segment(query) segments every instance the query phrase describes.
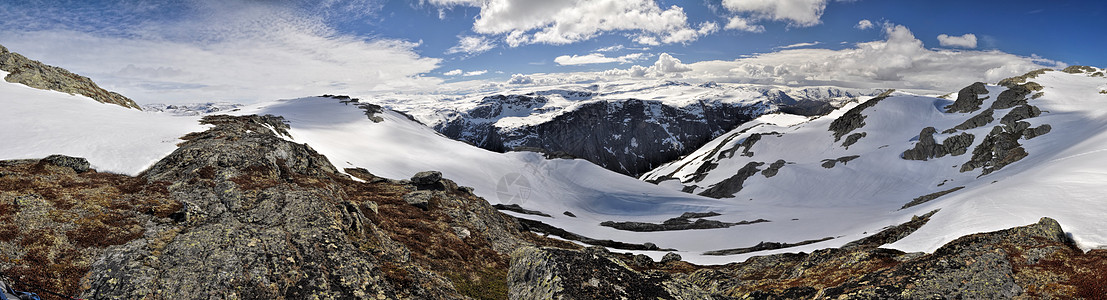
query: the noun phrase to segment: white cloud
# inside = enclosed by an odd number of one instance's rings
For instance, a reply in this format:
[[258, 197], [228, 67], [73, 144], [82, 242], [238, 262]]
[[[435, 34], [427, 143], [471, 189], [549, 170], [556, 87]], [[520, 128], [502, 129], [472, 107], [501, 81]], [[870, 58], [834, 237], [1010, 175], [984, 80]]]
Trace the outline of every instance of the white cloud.
[[[890, 88], [927, 93], [946, 93], [957, 90], [976, 81], [994, 82], [1040, 68], [1063, 68], [1066, 64], [1037, 57], [1024, 57], [997, 51], [959, 51], [925, 48], [906, 26], [887, 24], [884, 28], [885, 40], [857, 44], [852, 48], [837, 50], [812, 48], [788, 49], [746, 57], [730, 61], [704, 61], [685, 64], [667, 54], [662, 54], [651, 67], [640, 66], [589, 73], [608, 81], [624, 79], [663, 79], [679, 77], [683, 80], [704, 82], [709, 81], [739, 83], [803, 86], [827, 85], [851, 88], [876, 89]], [[589, 74], [572, 73], [568, 74], [549, 74], [534, 78], [543, 82], [573, 82], [571, 78], [587, 78]]]
[[751, 32], [757, 33], [764, 32], [764, 26], [760, 25], [755, 25], [751, 24], [749, 20], [745, 18], [736, 16], [730, 18], [725, 28], [730, 29]]
[[493, 43], [484, 37], [478, 36], [464, 36], [459, 38], [459, 44], [448, 49], [445, 54], [463, 53], [471, 55], [482, 53], [492, 49], [495, 47]]
[[464, 73], [463, 77], [464, 76], [468, 77], [469, 76], [477, 76], [485, 74], [489, 71], [485, 70], [475, 70], [477, 71], [472, 71]]
[[454, 69], [456, 70], [453, 70], [443, 73], [443, 75], [448, 76], [455, 76], [460, 75], [464, 72], [463, 71], [459, 69]]
[[808, 47], [818, 45], [822, 43], [818, 41], [813, 42], [799, 43], [783, 46], [777, 48], [782, 49], [788, 49], [797, 48]]
[[731, 12], [747, 16], [740, 20], [730, 19], [733, 27], [728, 24], [727, 28], [758, 32], [758, 31], [743, 29], [752, 26], [748, 20], [763, 20], [786, 21], [790, 26], [805, 27], [813, 26], [821, 23], [820, 19], [826, 7], [826, 0], [722, 0], [722, 6]]
[[613, 45], [615, 46], [603, 47], [605, 48], [596, 49], [595, 52], [614, 52], [622, 50], [626, 48], [622, 45]]
[[539, 43], [561, 45], [587, 40], [608, 32], [629, 31], [637, 42], [650, 45], [691, 42], [718, 29], [718, 25], [712, 22], [703, 23], [697, 29], [690, 26], [683, 8], [674, 5], [663, 9], [653, 0], [554, 0], [542, 1], [520, 0], [493, 0], [475, 1], [431, 0], [431, 4], [445, 6], [464, 5], [478, 7], [482, 10], [473, 25], [473, 32], [490, 35], [503, 35], [506, 43], [511, 47]]
[[521, 74], [513, 74], [511, 78], [508, 82], [508, 84], [515, 84], [519, 85], [526, 84], [533, 84], [534, 80], [530, 76]]
[[973, 34], [969, 33], [961, 36], [951, 36], [944, 34], [940, 34], [937, 38], [939, 41], [941, 46], [948, 47], [956, 47], [967, 48], [972, 49], [977, 47], [977, 37]]
[[866, 19], [862, 19], [854, 27], [861, 30], [865, 30], [870, 29], [874, 27], [874, 25], [871, 21]]
[[601, 53], [591, 53], [593, 54], [581, 55], [565, 55], [557, 57], [553, 61], [560, 65], [577, 65], [590, 64], [611, 63], [615, 62], [624, 63], [629, 63], [645, 59], [648, 55], [644, 53], [634, 53], [625, 55], [618, 57], [608, 57]]
[[[136, 1], [148, 5], [98, 4], [109, 6], [88, 10], [51, 7], [59, 4], [48, 2], [38, 2], [44, 9], [0, 10], [0, 39], [9, 49], [89, 77], [107, 89], [119, 92], [142, 103], [162, 102], [175, 103], [221, 100], [247, 102], [332, 93], [358, 95], [383, 91], [431, 89], [442, 80], [421, 76], [437, 68], [440, 60], [421, 57], [414, 50], [419, 44], [400, 40], [364, 38], [340, 34], [322, 20], [331, 16], [320, 11], [349, 8], [354, 2], [327, 1], [317, 4], [311, 1], [277, 4], [248, 1], [216, 1], [201, 0], [187, 2]], [[177, 17], [164, 20], [166, 13]], [[18, 12], [26, 15], [9, 15]]]

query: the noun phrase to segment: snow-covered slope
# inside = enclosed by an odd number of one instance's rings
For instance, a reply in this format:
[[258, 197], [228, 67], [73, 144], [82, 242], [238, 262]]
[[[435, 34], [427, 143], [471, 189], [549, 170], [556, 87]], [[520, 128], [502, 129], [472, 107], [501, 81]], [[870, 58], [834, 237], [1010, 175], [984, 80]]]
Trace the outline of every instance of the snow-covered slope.
[[[1032, 222], [1043, 216], [1056, 217], [1082, 248], [1107, 247], [1107, 222], [1100, 216], [1107, 215], [1107, 204], [1101, 195], [1107, 193], [1107, 111], [1107, 79], [1092, 72], [1073, 74], [1050, 70], [1028, 79], [1044, 87], [1039, 91], [1034, 84], [1026, 84], [1025, 98], [1003, 86], [979, 85], [976, 90], [983, 102], [969, 112], [946, 112], [952, 100], [900, 93], [848, 105], [824, 117], [810, 118], [786, 115], [767, 115], [727, 133], [689, 155], [642, 176], [664, 187], [717, 197], [754, 214], [771, 214], [787, 220], [789, 213], [799, 220], [792, 222], [797, 231], [824, 232], [829, 236], [850, 235], [878, 230], [880, 222], [890, 224], [937, 209], [941, 209], [924, 228], [891, 246], [908, 251], [931, 251], [954, 238], [971, 233], [997, 230]], [[803, 239], [806, 234], [778, 236], [788, 243]], [[941, 192], [948, 193], [928, 202], [916, 198]], [[956, 102], [972, 104], [976, 97], [961, 96]], [[812, 213], [822, 216], [815, 223], [804, 220]], [[829, 246], [849, 239], [836, 239], [823, 243]], [[825, 232], [824, 227], [835, 227], [836, 233]], [[973, 86], [961, 91], [973, 95]]]
[[768, 112], [781, 111], [810, 114], [821, 114], [844, 102], [874, 92], [870, 90], [847, 90], [831, 87], [790, 88], [775, 86], [705, 83], [698, 85], [672, 81], [622, 81], [603, 83], [529, 87], [455, 97], [420, 95], [396, 95], [392, 97], [375, 97], [372, 101], [396, 109], [408, 112], [445, 135], [483, 148], [499, 152], [522, 148], [538, 149], [580, 157], [617, 172], [636, 176], [695, 149], [705, 142], [752, 118]]
[[[198, 117], [176, 117], [166, 114], [144, 112], [116, 105], [100, 103], [88, 97], [32, 88], [21, 84], [0, 81], [0, 155], [0, 159], [40, 158], [53, 154], [64, 154], [88, 159], [94, 169], [104, 171], [135, 175], [174, 150], [180, 137], [190, 132], [203, 131], [206, 127], [198, 124]], [[0, 71], [0, 79], [8, 74]]]

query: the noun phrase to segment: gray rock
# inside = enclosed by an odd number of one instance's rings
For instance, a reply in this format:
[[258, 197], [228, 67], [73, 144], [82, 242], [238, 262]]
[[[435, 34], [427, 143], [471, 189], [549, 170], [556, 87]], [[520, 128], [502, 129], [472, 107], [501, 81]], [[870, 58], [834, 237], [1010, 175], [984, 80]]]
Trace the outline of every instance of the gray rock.
[[1051, 125], [1047, 124], [1043, 124], [1040, 126], [1032, 128], [1028, 128], [1027, 130], [1023, 131], [1023, 138], [1028, 140], [1045, 134], [1051, 132]]
[[671, 252], [669, 252], [663, 256], [660, 262], [664, 264], [667, 263], [679, 261], [683, 260], [682, 259], [682, 258], [679, 254]]
[[821, 166], [828, 169], [832, 168], [838, 163], [847, 164], [848, 162], [860, 157], [859, 155], [852, 155], [850, 156], [845, 156], [834, 159], [826, 159], [822, 160]]
[[954, 103], [946, 107], [948, 113], [967, 113], [979, 109], [983, 102], [988, 97], [982, 98], [978, 96], [989, 93], [984, 83], [980, 82], [975, 83], [958, 91], [958, 96]]
[[962, 123], [958, 125], [953, 128], [946, 130], [941, 133], [946, 134], [952, 133], [958, 130], [967, 130], [984, 126], [994, 121], [994, 116], [993, 118], [994, 110], [989, 108], [974, 116], [968, 119]]
[[933, 127], [926, 127], [920, 133], [919, 140], [912, 149], [908, 149], [901, 154], [901, 158], [909, 160], [921, 160], [925, 161], [934, 158], [939, 158], [948, 155], [952, 155], [956, 156], [965, 154], [975, 139], [974, 135], [964, 133], [946, 138], [942, 144], [937, 144], [933, 136], [937, 132]]
[[90, 164], [85, 158], [73, 157], [62, 155], [51, 155], [41, 160], [42, 162], [51, 164], [57, 166], [62, 167], [69, 168], [73, 170], [78, 173], [82, 173], [86, 172], [90, 170]]
[[854, 144], [862, 138], [868, 135], [867, 134], [866, 132], [861, 132], [859, 133], [853, 133], [846, 137], [845, 141], [842, 144], [842, 146], [848, 149], [848, 147]]
[[743, 188], [743, 184], [746, 179], [758, 173], [759, 171], [758, 167], [764, 164], [760, 162], [749, 162], [734, 175], [715, 184], [699, 194], [700, 195], [713, 198], [728, 198], [732, 197]]
[[832, 132], [836, 142], [840, 140], [844, 136], [865, 125], [864, 121], [866, 117], [861, 113], [866, 109], [875, 106], [882, 100], [888, 97], [896, 90], [890, 89], [871, 99], [851, 109], [838, 118], [831, 122], [828, 130]]
[[438, 171], [424, 171], [416, 173], [410, 180], [413, 184], [422, 186], [423, 185], [432, 185], [438, 183], [442, 178], [442, 173]]
[[766, 178], [770, 178], [778, 174], [779, 171], [787, 162], [783, 160], [777, 160], [771, 164], [766, 169], [761, 172]]
[[52, 90], [72, 94], [80, 94], [102, 103], [108, 103], [141, 110], [135, 102], [117, 93], [105, 90], [97, 85], [89, 78], [75, 74], [61, 68], [44, 64], [38, 61], [31, 60], [17, 53], [9, 52], [7, 48], [0, 46], [0, 69], [9, 73], [4, 79], [9, 82], [23, 84], [37, 89]]
[[430, 201], [435, 195], [435, 193], [431, 191], [413, 191], [403, 196], [403, 200], [407, 203], [411, 205], [415, 206], [421, 209], [425, 210], [429, 209]]

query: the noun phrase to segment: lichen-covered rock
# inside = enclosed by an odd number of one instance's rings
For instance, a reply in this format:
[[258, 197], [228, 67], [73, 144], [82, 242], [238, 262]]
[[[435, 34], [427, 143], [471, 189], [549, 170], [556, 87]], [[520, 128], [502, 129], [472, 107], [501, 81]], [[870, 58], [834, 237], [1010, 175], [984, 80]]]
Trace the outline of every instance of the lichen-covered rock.
[[73, 157], [62, 155], [51, 155], [47, 157], [42, 159], [42, 162], [51, 164], [56, 166], [68, 168], [78, 173], [86, 172], [90, 170], [90, 164], [85, 158]]
[[842, 144], [842, 146], [848, 149], [848, 147], [854, 144], [862, 138], [868, 135], [867, 134], [866, 132], [861, 132], [859, 133], [853, 133], [846, 137], [845, 141]]
[[958, 156], [966, 153], [968, 148], [973, 142], [976, 137], [968, 133], [964, 133], [946, 138], [941, 144], [937, 144], [933, 136], [936, 132], [935, 127], [926, 127], [920, 133], [919, 140], [912, 149], [908, 149], [902, 153], [901, 158], [909, 160], [928, 160], [934, 158], [939, 158], [948, 155]]
[[[620, 260], [603, 250], [587, 250], [583, 251], [552, 248], [524, 247], [511, 254], [511, 266], [508, 278], [510, 290], [510, 299], [711, 299], [713, 298], [683, 282], [672, 282], [671, 276], [661, 273], [641, 273], [633, 270]], [[641, 264], [652, 265], [652, 260], [648, 263]]]
[[958, 92], [957, 98], [954, 103], [946, 107], [948, 113], [966, 113], [975, 111], [979, 109], [983, 102], [988, 97], [981, 98], [978, 96], [989, 93], [984, 83], [980, 82], [975, 83], [962, 89]]
[[955, 132], [958, 130], [967, 130], [981, 127], [986, 125], [994, 121], [994, 116], [993, 118], [994, 110], [990, 108], [985, 110], [978, 114], [971, 117], [962, 123], [950, 129], [948, 129], [942, 132], [943, 134], [947, 134]]
[[439, 182], [442, 178], [442, 173], [438, 171], [423, 171], [417, 173], [410, 179], [413, 184], [420, 185], [432, 185]]
[[61, 68], [47, 65], [35, 60], [31, 60], [17, 53], [11, 52], [6, 47], [0, 46], [0, 69], [9, 73], [4, 79], [9, 82], [22, 84], [39, 89], [52, 90], [72, 94], [80, 94], [102, 103], [108, 103], [141, 110], [135, 102], [117, 93], [105, 90], [94, 83], [89, 78], [75, 74]]

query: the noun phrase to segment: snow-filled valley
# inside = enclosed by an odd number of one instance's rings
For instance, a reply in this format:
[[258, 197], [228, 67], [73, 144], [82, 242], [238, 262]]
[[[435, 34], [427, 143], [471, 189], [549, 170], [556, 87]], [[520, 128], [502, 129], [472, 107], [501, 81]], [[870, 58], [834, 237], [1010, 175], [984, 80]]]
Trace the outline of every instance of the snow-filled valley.
[[[1041, 97], [1027, 96], [1027, 103], [1040, 109], [1040, 115], [1022, 120], [1034, 129], [1048, 123], [1053, 130], [1029, 139], [1016, 139], [1028, 155], [984, 176], [980, 167], [961, 173], [962, 167], [1005, 115], [1018, 108], [994, 109], [994, 119], [981, 126], [933, 136], [938, 141], [964, 133], [975, 136], [966, 153], [912, 161], [901, 158], [920, 141], [922, 128], [933, 127], [939, 132], [955, 127], [994, 104], [1006, 87], [989, 84], [981, 109], [964, 113], [945, 112], [953, 100], [898, 92], [861, 111], [864, 125], [847, 133], [866, 133], [846, 148], [828, 128], [836, 120], [871, 98], [866, 96], [824, 116], [808, 117], [784, 114], [766, 114], [714, 140], [681, 159], [662, 166], [638, 179], [621, 175], [580, 159], [550, 159], [533, 152], [496, 153], [450, 139], [401, 113], [386, 109], [376, 115], [380, 122], [368, 118], [364, 108], [332, 98], [312, 97], [271, 101], [215, 112], [239, 115], [268, 114], [282, 116], [289, 122], [292, 141], [309, 145], [339, 168], [363, 168], [378, 176], [404, 180], [419, 171], [436, 170], [494, 204], [512, 204], [545, 213], [551, 217], [505, 211], [513, 216], [540, 221], [588, 237], [677, 249], [687, 262], [717, 264], [743, 260], [752, 256], [836, 247], [940, 208], [928, 224], [899, 242], [886, 246], [906, 251], [930, 251], [959, 236], [1032, 223], [1045, 215], [1057, 219], [1082, 249], [1107, 247], [1107, 222], [1101, 218], [1107, 211], [1099, 197], [1107, 191], [1107, 105], [1107, 78], [1050, 71], [1029, 80], [1044, 86]], [[97, 170], [135, 175], [174, 149], [182, 135], [203, 130], [198, 116], [179, 116], [165, 112], [142, 112], [55, 92], [38, 90], [11, 83], [0, 83], [0, 100], [3, 104], [0, 159], [38, 158], [57, 153], [87, 158]], [[636, 232], [599, 225], [604, 221], [660, 223], [688, 212], [721, 214], [704, 219], [733, 223], [762, 219], [770, 221], [712, 229]], [[763, 163], [728, 197], [713, 198], [697, 195], [734, 176], [752, 162]], [[707, 251], [751, 247], [763, 242], [794, 243], [831, 238], [802, 246], [734, 255], [704, 255]], [[900, 209], [914, 198], [959, 187], [965, 187], [924, 203]], [[779, 159], [785, 162], [772, 177], [762, 172]], [[635, 251], [659, 259], [667, 251]], [[825, 166], [827, 161], [856, 155], [854, 159]], [[760, 134], [758, 141], [743, 144], [754, 134]]]

